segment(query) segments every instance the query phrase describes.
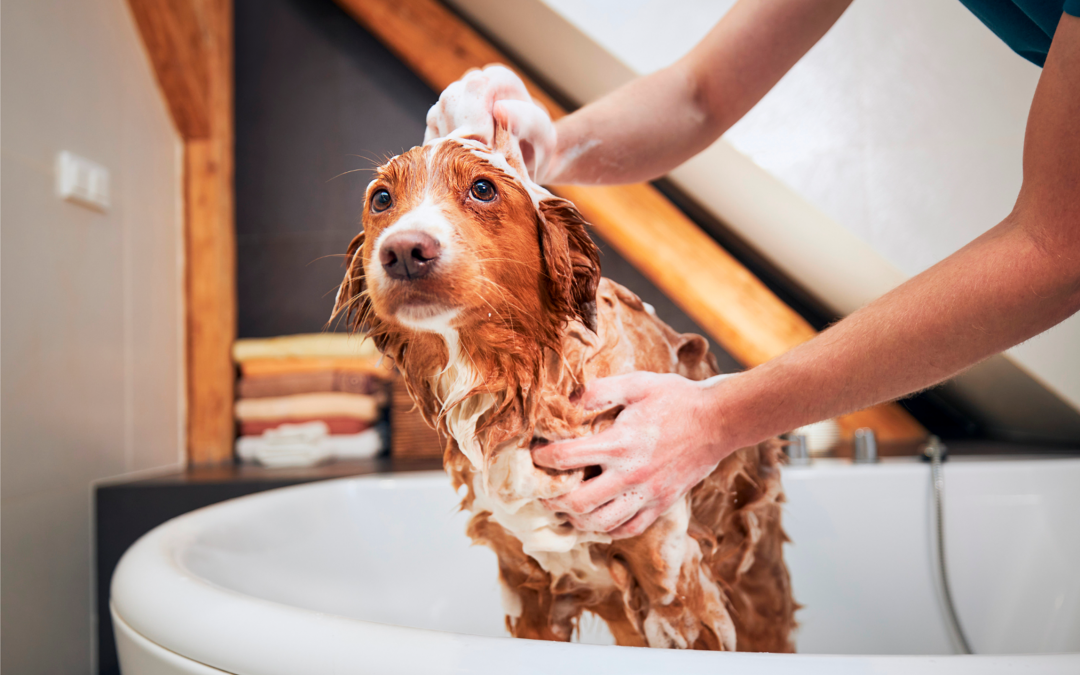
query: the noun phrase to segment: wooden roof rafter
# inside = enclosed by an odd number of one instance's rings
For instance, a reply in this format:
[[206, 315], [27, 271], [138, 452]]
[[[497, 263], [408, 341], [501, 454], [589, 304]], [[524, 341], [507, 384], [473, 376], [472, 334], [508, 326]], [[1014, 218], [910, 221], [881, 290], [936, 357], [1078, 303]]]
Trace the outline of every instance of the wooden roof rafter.
[[187, 459], [194, 466], [232, 462], [234, 433], [233, 408], [234, 368], [230, 354], [236, 331], [235, 224], [233, 170], [233, 49], [232, 0], [127, 0], [171, 116], [183, 141], [184, 226]]

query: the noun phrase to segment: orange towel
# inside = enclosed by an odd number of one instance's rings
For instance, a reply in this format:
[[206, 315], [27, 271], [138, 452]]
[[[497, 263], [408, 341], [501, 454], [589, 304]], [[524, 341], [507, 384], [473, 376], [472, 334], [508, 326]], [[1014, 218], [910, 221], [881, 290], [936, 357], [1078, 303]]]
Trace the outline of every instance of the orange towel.
[[335, 357], [301, 358], [284, 358], [252, 359], [239, 363], [243, 377], [257, 377], [326, 371], [340, 371], [369, 374], [386, 379], [392, 377], [392, 371], [386, 366], [377, 366], [378, 361], [370, 359]]
[[329, 428], [329, 433], [333, 435], [346, 434], [355, 434], [364, 431], [372, 426], [371, 424], [354, 418], [337, 418], [284, 419], [247, 421], [240, 422], [240, 436], [260, 436], [267, 430], [276, 428], [283, 424], [298, 424], [315, 421], [325, 422]]

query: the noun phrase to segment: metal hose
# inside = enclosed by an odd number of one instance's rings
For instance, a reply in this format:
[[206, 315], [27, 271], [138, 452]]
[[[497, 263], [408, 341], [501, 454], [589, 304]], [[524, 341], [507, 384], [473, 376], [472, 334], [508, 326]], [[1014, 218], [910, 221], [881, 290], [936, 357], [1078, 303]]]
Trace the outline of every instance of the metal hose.
[[931, 436], [923, 454], [930, 459], [933, 490], [934, 517], [937, 548], [937, 569], [943, 594], [946, 621], [960, 646], [963, 654], [974, 654], [960, 624], [951, 591], [947, 569], [944, 534], [943, 493], [944, 486], [942, 466], [942, 458], [944, 446], [936, 436]]

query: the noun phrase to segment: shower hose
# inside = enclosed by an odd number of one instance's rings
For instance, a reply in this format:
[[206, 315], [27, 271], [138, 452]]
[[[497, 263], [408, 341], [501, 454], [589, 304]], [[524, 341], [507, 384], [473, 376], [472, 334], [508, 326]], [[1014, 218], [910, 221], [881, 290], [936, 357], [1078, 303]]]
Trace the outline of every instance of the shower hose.
[[946, 620], [964, 654], [973, 654], [970, 644], [960, 624], [950, 588], [945, 547], [943, 505], [943, 493], [944, 485], [942, 463], [945, 447], [935, 435], [931, 437], [923, 453], [930, 460], [933, 492], [933, 501], [938, 573], [941, 587]]

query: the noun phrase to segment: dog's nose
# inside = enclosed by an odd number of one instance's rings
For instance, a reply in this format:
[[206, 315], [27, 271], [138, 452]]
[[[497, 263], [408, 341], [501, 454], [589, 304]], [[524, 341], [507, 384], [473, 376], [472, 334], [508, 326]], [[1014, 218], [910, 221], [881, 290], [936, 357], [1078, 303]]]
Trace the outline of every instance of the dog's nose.
[[430, 273], [441, 252], [440, 244], [435, 238], [421, 231], [407, 231], [394, 234], [382, 243], [379, 253], [380, 262], [388, 275], [396, 279], [419, 279]]

